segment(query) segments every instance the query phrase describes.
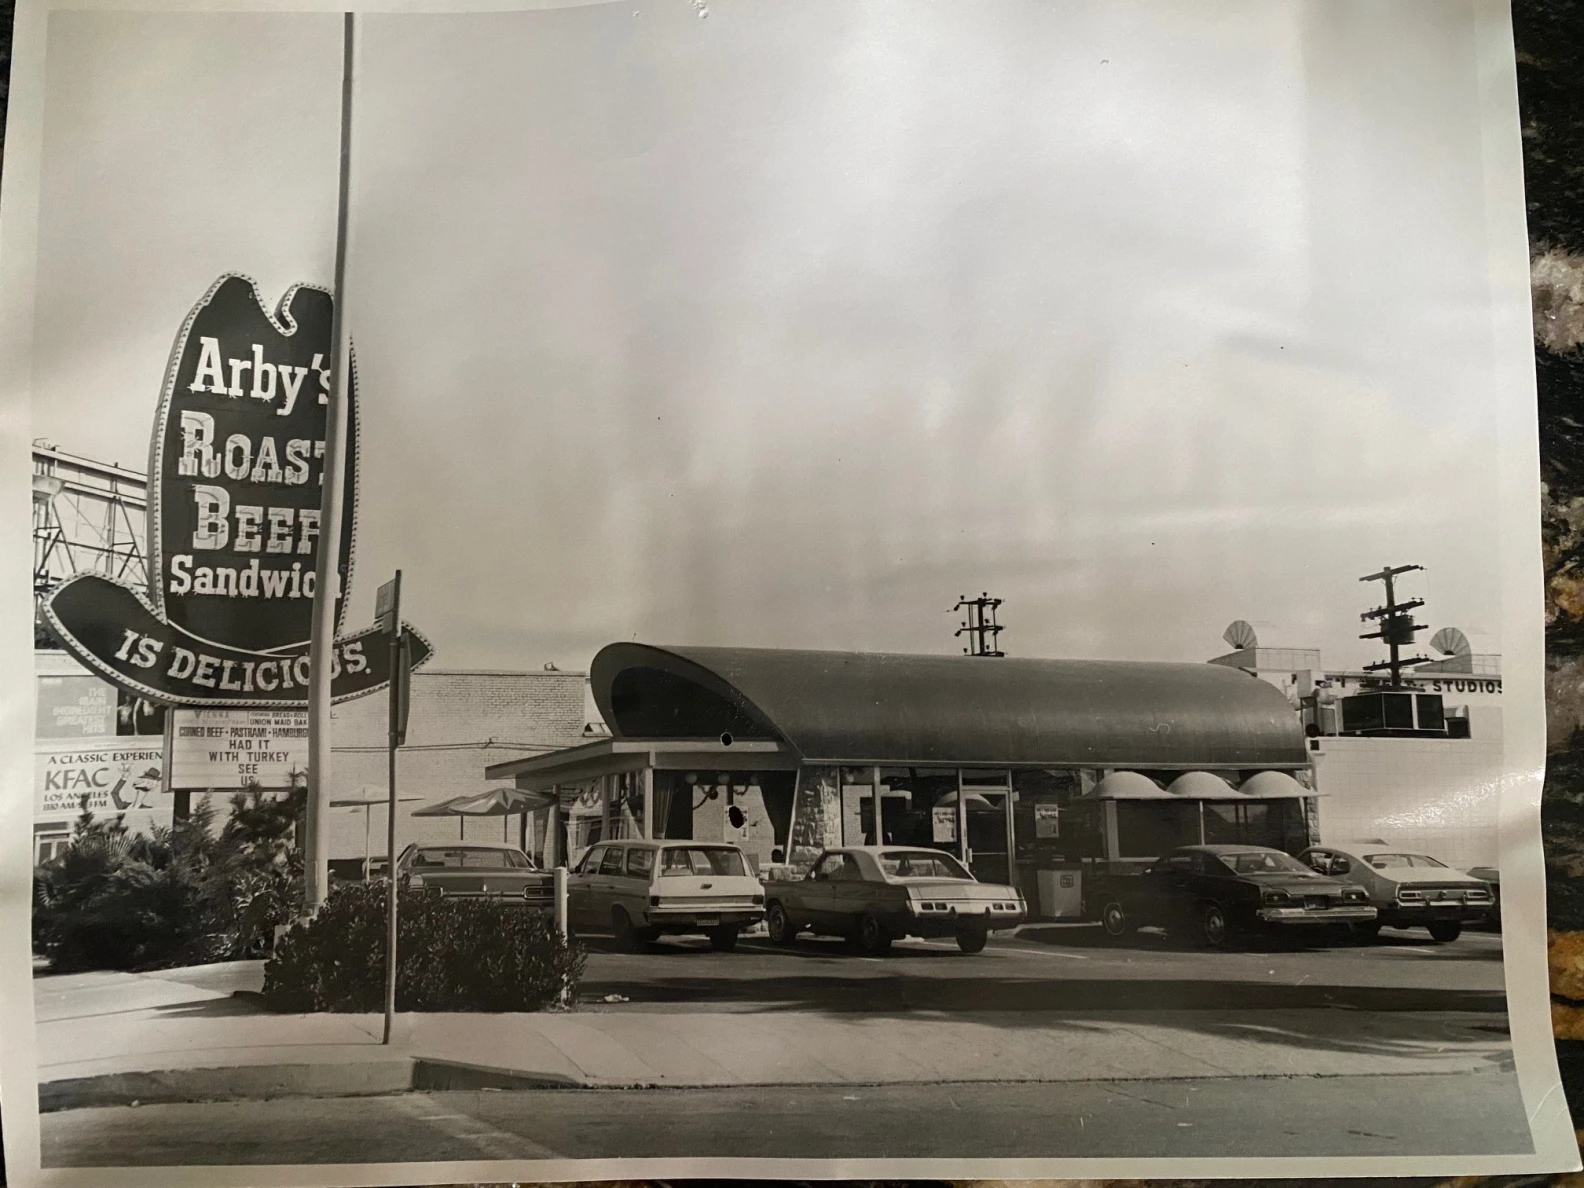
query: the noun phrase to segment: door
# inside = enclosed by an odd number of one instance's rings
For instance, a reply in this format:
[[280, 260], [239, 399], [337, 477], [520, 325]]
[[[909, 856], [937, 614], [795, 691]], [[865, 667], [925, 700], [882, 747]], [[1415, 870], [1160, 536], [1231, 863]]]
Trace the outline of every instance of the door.
[[590, 882], [590, 901], [591, 927], [610, 927], [612, 920], [612, 912], [623, 878], [624, 848], [616, 844], [604, 847], [599, 865]]
[[1156, 861], [1140, 878], [1141, 909], [1138, 914], [1140, 923], [1148, 922], [1168, 928], [1180, 927], [1192, 917], [1192, 905], [1197, 901], [1191, 884], [1192, 870], [1192, 855], [1176, 854]]
[[583, 859], [570, 875], [568, 881], [568, 915], [574, 924], [586, 927], [593, 921], [592, 904], [592, 882], [606, 848], [601, 846], [595, 846], [586, 853]]
[[1010, 794], [1006, 788], [966, 787], [965, 793], [970, 871], [981, 882], [1008, 886], [1012, 881], [1012, 867], [1009, 843], [1009, 822]]
[[624, 872], [617, 878], [613, 879], [612, 902], [622, 907], [636, 925], [642, 926], [654, 876], [655, 849], [647, 846], [632, 846], [627, 849]]
[[816, 864], [804, 888], [803, 901], [805, 922], [812, 926], [830, 926], [835, 915], [835, 901], [844, 864], [853, 862], [850, 856], [840, 853], [827, 853]]
[[852, 854], [843, 854], [841, 863], [827, 884], [829, 898], [828, 926], [839, 933], [845, 934], [853, 931], [862, 915], [873, 909], [875, 900], [879, 898], [880, 890], [876, 883], [867, 882], [857, 859]]

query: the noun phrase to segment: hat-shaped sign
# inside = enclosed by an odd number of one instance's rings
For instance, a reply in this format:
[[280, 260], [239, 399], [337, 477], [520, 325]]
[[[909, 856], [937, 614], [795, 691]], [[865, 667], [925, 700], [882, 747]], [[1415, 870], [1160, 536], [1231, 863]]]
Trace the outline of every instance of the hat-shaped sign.
[[[149, 586], [148, 595], [97, 575], [78, 575], [55, 590], [45, 605], [46, 620], [68, 649], [111, 681], [140, 695], [179, 705], [305, 706], [310, 676], [308, 652], [314, 606], [330, 377], [333, 298], [326, 290], [301, 284], [288, 290], [272, 316], [250, 278], [229, 274], [219, 279], [188, 317], [175, 344], [153, 430], [148, 518]], [[378, 690], [389, 680], [390, 639], [377, 626], [336, 641], [333, 651], [333, 697], [342, 700]], [[356, 509], [357, 410], [355, 369], [348, 390], [349, 444], [344, 484], [338, 628], [350, 588]], [[413, 667], [426, 661], [432, 649], [412, 632]]]

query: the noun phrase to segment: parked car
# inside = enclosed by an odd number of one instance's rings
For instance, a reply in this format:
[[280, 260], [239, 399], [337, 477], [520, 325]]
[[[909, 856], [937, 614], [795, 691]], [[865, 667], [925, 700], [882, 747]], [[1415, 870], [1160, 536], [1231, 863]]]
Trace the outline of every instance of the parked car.
[[1465, 923], [1484, 921], [1496, 902], [1489, 883], [1449, 867], [1429, 855], [1392, 847], [1380, 842], [1344, 842], [1312, 846], [1301, 853], [1299, 858], [1320, 873], [1344, 877], [1364, 887], [1377, 910], [1376, 921], [1358, 926], [1361, 932], [1376, 933], [1382, 925], [1395, 928], [1425, 927], [1435, 942], [1456, 941]]
[[1240, 931], [1287, 932], [1324, 925], [1367, 924], [1377, 915], [1363, 886], [1322, 875], [1278, 849], [1243, 845], [1199, 845], [1180, 848], [1155, 861], [1140, 875], [1111, 877], [1096, 887], [1100, 921], [1109, 935], [1120, 938], [1137, 927], [1150, 925], [1197, 937], [1210, 947], [1220, 947]]
[[405, 888], [434, 888], [442, 894], [473, 898], [496, 897], [519, 898], [531, 906], [554, 909], [554, 873], [541, 870], [525, 852], [509, 844], [469, 843], [434, 845], [410, 844], [397, 859], [399, 885]]
[[766, 893], [741, 850], [732, 844], [696, 841], [633, 840], [598, 843], [589, 849], [568, 875], [568, 917], [572, 928], [593, 931], [610, 930], [622, 950], [642, 951], [663, 935], [704, 934], [717, 951], [733, 950], [741, 931], [763, 920]]
[[848, 937], [869, 955], [884, 955], [898, 936], [954, 937], [963, 953], [976, 953], [984, 948], [990, 931], [1015, 927], [1026, 919], [1027, 909], [1022, 894], [1013, 887], [981, 883], [953, 856], [933, 849], [892, 846], [866, 846], [824, 850], [804, 879], [771, 882], [766, 922], [771, 941], [780, 945], [791, 945], [802, 930]]
[[1484, 882], [1490, 887], [1492, 894], [1492, 904], [1483, 922], [1500, 932], [1502, 926], [1500, 902], [1500, 876], [1499, 869], [1495, 867], [1477, 867], [1469, 869], [1466, 873]]

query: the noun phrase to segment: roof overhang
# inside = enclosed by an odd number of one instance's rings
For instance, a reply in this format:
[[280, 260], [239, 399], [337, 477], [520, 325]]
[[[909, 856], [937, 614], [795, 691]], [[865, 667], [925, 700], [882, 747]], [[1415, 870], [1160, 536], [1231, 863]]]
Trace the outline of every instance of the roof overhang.
[[1303, 769], [1312, 764], [1297, 714], [1280, 690], [1241, 671], [1214, 665], [723, 648], [667, 648], [620, 642], [602, 649], [591, 665], [591, 688], [597, 705], [616, 739], [731, 736], [737, 746], [749, 740], [781, 742], [804, 763], [899, 766], [1148, 768], [1170, 770]]
[[707, 769], [713, 771], [750, 770], [796, 770], [798, 761], [785, 744], [772, 740], [734, 740], [728, 744], [719, 739], [629, 739], [607, 738], [570, 748], [487, 766], [485, 774], [488, 779], [512, 779], [518, 788], [540, 791], [600, 776], [652, 767], [661, 770]]

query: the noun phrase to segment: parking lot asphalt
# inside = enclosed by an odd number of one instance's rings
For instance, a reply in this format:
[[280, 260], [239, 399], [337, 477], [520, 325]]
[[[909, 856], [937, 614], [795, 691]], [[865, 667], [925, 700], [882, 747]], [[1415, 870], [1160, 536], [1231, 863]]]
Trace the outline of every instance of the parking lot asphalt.
[[1147, 931], [1116, 943], [1092, 926], [1027, 926], [1016, 934], [997, 935], [979, 955], [963, 955], [951, 941], [900, 940], [883, 959], [853, 954], [842, 941], [802, 937], [793, 948], [778, 948], [762, 937], [743, 937], [734, 953], [715, 953], [702, 938], [666, 938], [644, 954], [619, 953], [610, 938], [584, 937], [589, 953], [579, 999], [580, 1009], [721, 1011], [814, 1008], [825, 1010], [1025, 1010], [1283, 1008], [1328, 1007], [1373, 1010], [1505, 1011], [1501, 936], [1474, 930], [1447, 944], [1432, 943], [1422, 931], [1384, 931], [1374, 944], [1259, 943], [1211, 951], [1177, 944], [1161, 934]]

